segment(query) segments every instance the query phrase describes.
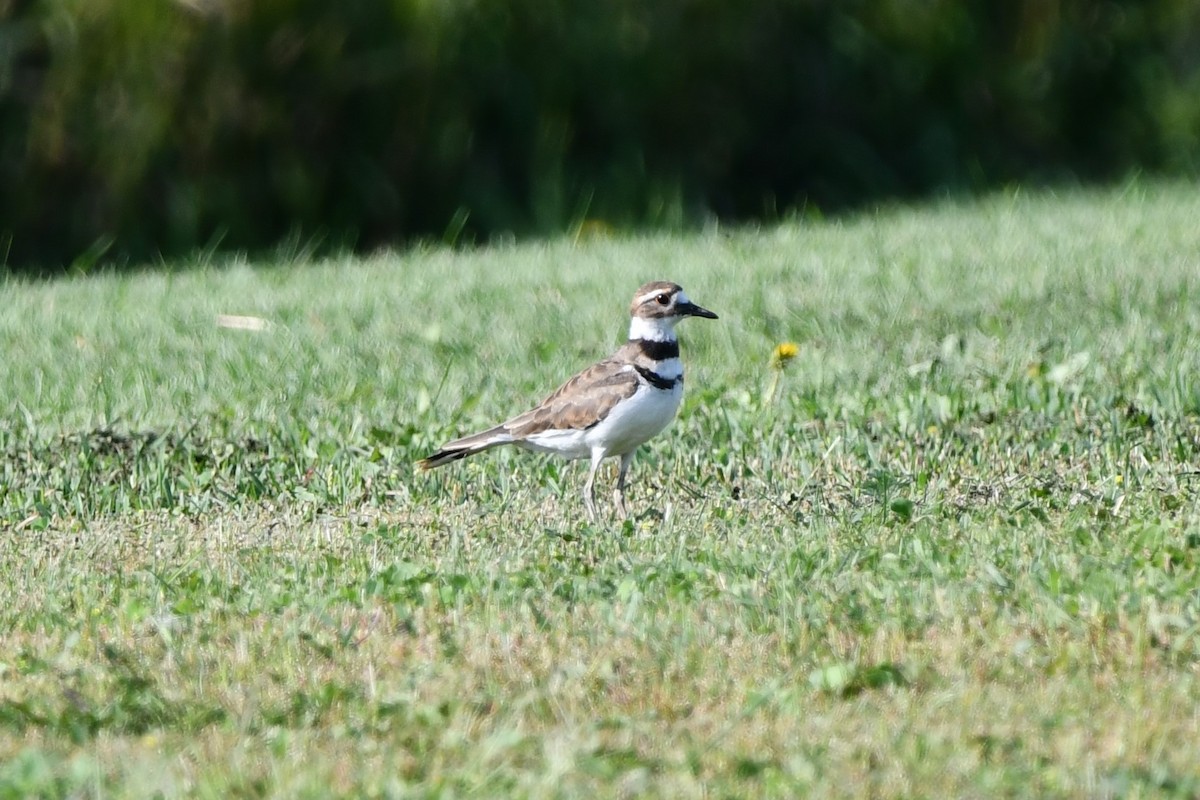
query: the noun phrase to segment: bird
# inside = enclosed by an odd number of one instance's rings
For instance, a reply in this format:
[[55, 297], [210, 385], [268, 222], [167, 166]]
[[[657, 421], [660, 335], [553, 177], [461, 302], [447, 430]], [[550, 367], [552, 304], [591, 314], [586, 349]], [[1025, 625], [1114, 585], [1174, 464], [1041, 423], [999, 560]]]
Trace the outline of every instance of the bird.
[[694, 317], [716, 320], [718, 315], [692, 302], [680, 285], [666, 280], [646, 283], [635, 292], [631, 304], [628, 340], [611, 355], [575, 374], [535, 407], [489, 429], [451, 441], [417, 463], [421, 469], [430, 470], [499, 446], [512, 445], [531, 451], [553, 454], [571, 460], [590, 458], [590, 468], [582, 493], [589, 520], [596, 521], [594, 484], [599, 465], [608, 457], [621, 458], [613, 496], [613, 507], [622, 518], [629, 517], [625, 501], [626, 476], [636, 449], [666, 428], [676, 416], [683, 394], [684, 375], [675, 327], [683, 318]]

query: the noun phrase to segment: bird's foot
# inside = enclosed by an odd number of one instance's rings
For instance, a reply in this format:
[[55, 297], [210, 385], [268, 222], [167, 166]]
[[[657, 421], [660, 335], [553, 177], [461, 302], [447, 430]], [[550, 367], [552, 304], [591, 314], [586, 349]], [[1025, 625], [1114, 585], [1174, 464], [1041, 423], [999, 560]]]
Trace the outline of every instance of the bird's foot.
[[613, 504], [618, 516], [621, 520], [625, 520], [629, 518], [628, 510], [626, 505], [624, 492], [617, 488], [613, 493]]

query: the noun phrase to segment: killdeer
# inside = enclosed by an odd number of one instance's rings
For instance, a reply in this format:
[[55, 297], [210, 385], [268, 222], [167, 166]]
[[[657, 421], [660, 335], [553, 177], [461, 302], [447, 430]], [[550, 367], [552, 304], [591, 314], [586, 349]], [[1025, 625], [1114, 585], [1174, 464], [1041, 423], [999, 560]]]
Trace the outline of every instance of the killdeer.
[[594, 482], [600, 463], [609, 456], [621, 457], [613, 501], [620, 516], [628, 516], [624, 500], [625, 479], [635, 450], [666, 427], [673, 420], [681, 402], [684, 376], [674, 326], [689, 315], [716, 320], [718, 315], [691, 302], [679, 285], [669, 282], [651, 282], [638, 289], [631, 303], [629, 338], [614, 354], [576, 374], [536, 407], [490, 429], [452, 441], [417, 464], [424, 469], [431, 469], [501, 445], [511, 444], [529, 450], [555, 454], [572, 460], [590, 457], [590, 468], [582, 494], [589, 518], [595, 521]]

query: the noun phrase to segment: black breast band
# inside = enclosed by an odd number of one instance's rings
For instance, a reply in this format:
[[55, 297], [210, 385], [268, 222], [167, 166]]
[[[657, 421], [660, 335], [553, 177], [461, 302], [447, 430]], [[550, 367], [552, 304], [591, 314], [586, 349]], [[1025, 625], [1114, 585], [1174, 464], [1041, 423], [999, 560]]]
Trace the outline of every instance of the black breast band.
[[678, 378], [668, 379], [649, 369], [641, 366], [634, 365], [634, 369], [652, 386], [658, 389], [667, 390], [673, 389], [678, 381], [683, 378]]

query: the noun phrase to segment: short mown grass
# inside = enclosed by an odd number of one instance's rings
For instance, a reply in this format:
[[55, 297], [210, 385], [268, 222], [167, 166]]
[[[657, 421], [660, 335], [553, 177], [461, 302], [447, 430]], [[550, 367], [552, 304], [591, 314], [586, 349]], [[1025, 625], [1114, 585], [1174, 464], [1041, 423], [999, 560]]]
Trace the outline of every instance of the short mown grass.
[[[1191, 185], [1133, 185], [1117, 191], [1006, 195], [748, 230], [559, 241], [454, 252], [437, 249], [316, 263], [194, 263], [41, 282], [9, 280], [0, 291], [0, 378], [7, 410], [0, 431], [0, 796], [861, 796], [1200, 796], [1200, 196]], [[587, 523], [579, 499], [581, 467], [504, 450], [426, 474], [412, 464], [444, 441], [518, 411], [623, 339], [628, 298], [642, 281], [672, 278], [722, 319], [681, 325], [689, 391], [677, 424], [642, 450], [631, 477], [632, 520]], [[772, 351], [788, 341], [799, 349], [781, 368]]]

